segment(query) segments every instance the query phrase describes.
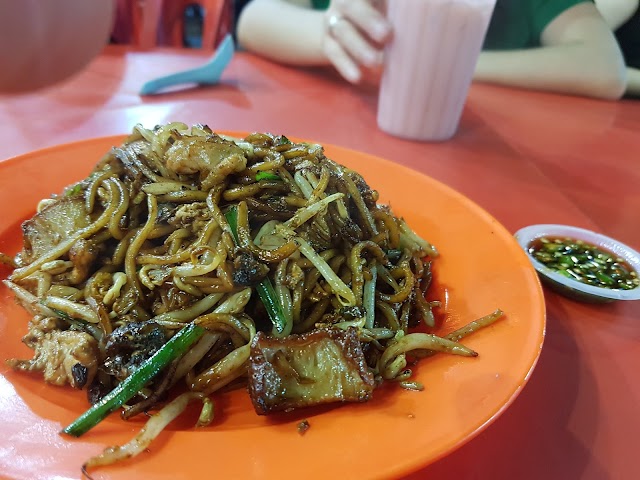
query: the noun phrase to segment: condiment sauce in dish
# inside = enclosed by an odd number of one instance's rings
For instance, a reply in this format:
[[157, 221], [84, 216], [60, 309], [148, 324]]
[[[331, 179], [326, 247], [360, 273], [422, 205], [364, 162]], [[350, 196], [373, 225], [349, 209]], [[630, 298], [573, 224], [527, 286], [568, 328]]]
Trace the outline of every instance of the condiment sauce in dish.
[[627, 290], [638, 288], [640, 284], [638, 274], [627, 262], [610, 251], [584, 241], [568, 237], [546, 236], [534, 240], [528, 247], [528, 251], [536, 260], [559, 274], [585, 284], [608, 289]]

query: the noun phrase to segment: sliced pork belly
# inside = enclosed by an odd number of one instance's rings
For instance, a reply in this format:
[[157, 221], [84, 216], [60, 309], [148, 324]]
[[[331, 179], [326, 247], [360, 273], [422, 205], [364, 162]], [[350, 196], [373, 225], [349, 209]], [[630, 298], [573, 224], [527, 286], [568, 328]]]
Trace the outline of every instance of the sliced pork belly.
[[292, 335], [282, 339], [269, 336], [263, 333], [257, 334], [251, 346], [248, 389], [256, 412], [263, 415], [268, 413], [334, 402], [364, 402], [371, 398], [374, 387], [374, 378], [366, 364], [361, 345], [355, 330], [322, 329], [300, 335]]

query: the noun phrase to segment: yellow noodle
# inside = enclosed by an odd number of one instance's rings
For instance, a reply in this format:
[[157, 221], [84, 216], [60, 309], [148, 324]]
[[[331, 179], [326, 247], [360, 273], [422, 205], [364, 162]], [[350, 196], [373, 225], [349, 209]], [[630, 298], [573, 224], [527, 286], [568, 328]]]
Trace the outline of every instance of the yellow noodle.
[[213, 233], [218, 227], [218, 224], [215, 219], [211, 219], [202, 230], [199, 238], [188, 248], [180, 252], [173, 254], [160, 256], [154, 255], [148, 255], [142, 254], [137, 256], [136, 263], [140, 265], [149, 264], [154, 264], [163, 265], [183, 262], [190, 258], [192, 252], [201, 245], [206, 244]]
[[394, 294], [389, 295], [385, 293], [380, 293], [380, 298], [390, 303], [398, 303], [403, 301], [409, 297], [414, 288], [414, 276], [409, 266], [408, 262], [404, 262], [398, 267], [394, 268], [391, 272], [392, 276], [397, 280], [395, 277], [401, 278], [404, 277], [404, 282]]
[[[205, 333], [200, 339], [180, 360], [176, 369], [175, 377], [178, 379], [184, 377], [207, 353], [211, 348], [219, 339], [219, 335], [210, 333]], [[214, 309], [214, 313], [240, 313], [251, 297], [251, 289], [245, 289], [237, 293], [231, 295], [222, 303]]]
[[289, 256], [298, 248], [295, 241], [291, 240], [279, 247], [269, 250], [256, 246], [251, 238], [250, 233], [248, 219], [248, 214], [246, 202], [239, 202], [237, 209], [237, 233], [240, 246], [248, 249], [259, 258], [266, 262], [274, 263], [282, 261]]
[[112, 178], [111, 181], [119, 191], [120, 197], [119, 204], [109, 223], [109, 231], [112, 236], [118, 240], [122, 239], [125, 235], [120, 228], [120, 223], [122, 218], [129, 208], [129, 197], [128, 192], [124, 185], [116, 178]]
[[183, 291], [195, 297], [200, 297], [205, 296], [203, 292], [192, 284], [185, 283], [179, 276], [174, 275], [172, 280], [174, 286]]
[[198, 301], [193, 303], [190, 307], [183, 309], [169, 312], [153, 317], [152, 321], [158, 322], [162, 320], [167, 320], [178, 321], [184, 323], [189, 322], [210, 309], [223, 297], [223, 293], [214, 293], [206, 296]]
[[228, 313], [210, 313], [212, 314], [203, 315], [197, 318], [194, 323], [206, 329], [210, 329], [219, 324], [224, 324], [229, 326], [235, 330], [238, 334], [244, 338], [246, 344], [252, 340], [252, 330], [235, 315]]
[[330, 178], [330, 172], [326, 167], [322, 167], [321, 172], [321, 176], [319, 180], [314, 184], [312, 184], [314, 188], [312, 193], [310, 197], [310, 201], [314, 202], [323, 197], [326, 190], [328, 186]]
[[385, 254], [382, 250], [379, 245], [371, 241], [364, 241], [358, 243], [352, 248], [349, 259], [349, 265], [351, 272], [351, 286], [359, 307], [362, 303], [363, 289], [364, 283], [364, 279], [362, 261], [362, 252], [366, 249], [374, 254], [377, 260], [382, 263], [386, 263], [387, 259]]
[[207, 197], [208, 193], [203, 191], [195, 190], [189, 190], [185, 191], [179, 191], [167, 193], [158, 196], [157, 198], [159, 202], [167, 202], [188, 203], [198, 201], [205, 201]]
[[264, 158], [270, 157], [268, 159], [262, 162], [259, 162], [247, 168], [248, 172], [255, 173], [263, 171], [269, 171], [277, 169], [283, 166], [285, 162], [285, 157], [278, 152], [272, 151], [267, 151]]
[[156, 197], [153, 195], [147, 195], [147, 202], [148, 214], [147, 221], [143, 227], [136, 234], [132, 239], [127, 250], [124, 261], [125, 271], [129, 285], [134, 291], [135, 296], [139, 299], [143, 297], [140, 284], [136, 270], [136, 257], [139, 250], [146, 239], [148, 234], [154, 227], [158, 211]]
[[387, 212], [381, 209], [377, 209], [373, 214], [373, 218], [380, 221], [384, 229], [381, 229], [381, 233], [386, 232], [386, 236], [388, 239], [388, 244], [390, 249], [399, 249], [400, 234], [398, 226], [394, 218]]
[[319, 322], [322, 316], [326, 311], [329, 306], [330, 302], [329, 298], [324, 298], [319, 301], [315, 303], [311, 311], [307, 314], [305, 319], [301, 322], [294, 325], [294, 332], [299, 333], [305, 332], [309, 330], [318, 322]]
[[111, 171], [107, 171], [97, 175], [91, 179], [91, 182], [85, 193], [85, 208], [88, 213], [92, 213], [94, 208], [95, 200], [97, 193], [98, 189], [102, 184], [103, 182], [112, 177], [116, 176], [116, 173]]

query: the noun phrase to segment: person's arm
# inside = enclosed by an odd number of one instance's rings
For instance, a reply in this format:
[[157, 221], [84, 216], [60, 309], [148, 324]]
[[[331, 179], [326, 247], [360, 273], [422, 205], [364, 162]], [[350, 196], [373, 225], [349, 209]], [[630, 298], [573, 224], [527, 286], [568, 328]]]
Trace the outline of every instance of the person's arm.
[[635, 68], [627, 68], [627, 87], [625, 93], [632, 95], [636, 97], [640, 96], [640, 70]]
[[292, 0], [252, 0], [243, 10], [238, 20], [237, 31], [239, 43], [243, 48], [276, 61], [296, 65], [319, 65], [328, 63], [322, 49], [322, 41], [324, 34], [324, 12], [311, 9], [311, 2], [303, 0], [296, 2]]
[[640, 0], [595, 0], [596, 7], [607, 23], [612, 31], [614, 31], [622, 25], [635, 13], [639, 6]]
[[[616, 30], [630, 19], [640, 6], [640, 0], [595, 0], [596, 6], [613, 32]], [[635, 96], [640, 96], [640, 70], [636, 68], [627, 67], [627, 84], [626, 93]]]
[[389, 36], [390, 28], [382, 15], [374, 8], [369, 0], [333, 0], [327, 12], [312, 10], [308, 0], [253, 0], [243, 10], [238, 20], [237, 33], [240, 45], [250, 51], [273, 60], [294, 65], [325, 65], [332, 64], [348, 81], [357, 82], [361, 79], [360, 66], [375, 67], [381, 60], [381, 44]]
[[538, 48], [508, 51], [484, 51], [480, 53], [474, 79], [506, 85], [607, 99], [619, 99], [625, 91], [626, 79], [624, 61], [616, 40], [611, 31], [593, 3], [586, 2], [575, 5], [563, 12], [548, 24], [542, 33], [541, 42], [542, 46]]

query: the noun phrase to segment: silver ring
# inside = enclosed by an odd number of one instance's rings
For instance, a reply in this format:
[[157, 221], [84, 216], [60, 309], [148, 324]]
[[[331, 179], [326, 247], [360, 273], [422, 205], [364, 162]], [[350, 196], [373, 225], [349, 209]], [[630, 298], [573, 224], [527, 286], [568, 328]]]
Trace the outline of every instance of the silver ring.
[[344, 17], [342, 15], [334, 13], [329, 16], [327, 20], [327, 31], [331, 36], [335, 36], [335, 29], [337, 25], [340, 21], [344, 20]]

